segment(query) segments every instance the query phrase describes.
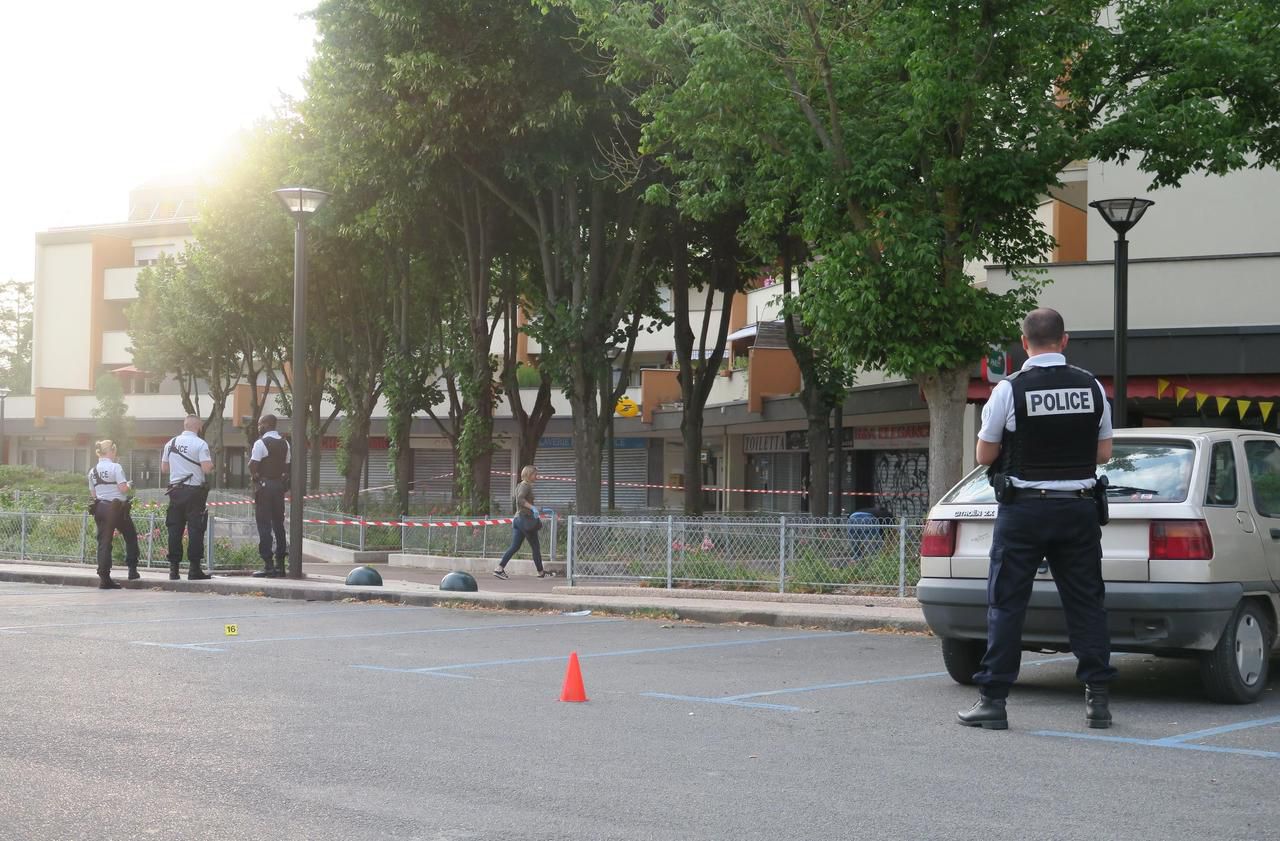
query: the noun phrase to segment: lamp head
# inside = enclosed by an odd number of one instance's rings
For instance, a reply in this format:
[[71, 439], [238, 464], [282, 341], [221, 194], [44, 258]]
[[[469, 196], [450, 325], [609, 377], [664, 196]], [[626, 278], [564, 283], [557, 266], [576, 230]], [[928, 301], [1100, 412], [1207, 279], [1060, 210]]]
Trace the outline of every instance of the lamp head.
[[1090, 207], [1097, 209], [1104, 219], [1115, 232], [1122, 237], [1129, 230], [1138, 223], [1148, 208], [1155, 203], [1151, 200], [1135, 197], [1098, 200], [1088, 203]]
[[273, 191], [288, 213], [296, 219], [301, 220], [307, 218], [319, 209], [329, 197], [329, 193], [315, 189], [303, 187], [287, 187]]

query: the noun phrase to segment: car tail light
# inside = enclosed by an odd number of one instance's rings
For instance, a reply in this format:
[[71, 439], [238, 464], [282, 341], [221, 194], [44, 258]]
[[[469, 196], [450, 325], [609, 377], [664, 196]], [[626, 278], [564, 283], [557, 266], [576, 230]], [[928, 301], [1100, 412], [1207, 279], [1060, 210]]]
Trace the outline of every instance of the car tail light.
[[1202, 520], [1152, 520], [1149, 529], [1149, 556], [1151, 560], [1210, 560], [1213, 555], [1212, 539], [1206, 522]]
[[932, 519], [927, 521], [924, 531], [921, 547], [921, 555], [925, 557], [949, 557], [954, 554], [956, 542], [956, 523], [952, 520], [940, 520]]

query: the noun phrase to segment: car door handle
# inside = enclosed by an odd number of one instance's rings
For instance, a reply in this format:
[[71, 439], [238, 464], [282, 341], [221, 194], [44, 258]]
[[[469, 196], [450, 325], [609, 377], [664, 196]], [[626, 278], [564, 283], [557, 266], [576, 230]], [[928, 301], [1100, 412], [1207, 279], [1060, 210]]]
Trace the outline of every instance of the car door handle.
[[1270, 535], [1273, 540], [1280, 540], [1280, 528], [1270, 528]]

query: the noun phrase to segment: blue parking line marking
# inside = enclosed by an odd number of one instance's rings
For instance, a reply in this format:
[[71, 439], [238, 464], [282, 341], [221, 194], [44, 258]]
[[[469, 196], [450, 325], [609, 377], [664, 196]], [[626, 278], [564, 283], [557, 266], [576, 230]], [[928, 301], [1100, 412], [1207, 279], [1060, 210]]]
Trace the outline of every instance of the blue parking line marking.
[[[305, 614], [256, 613], [189, 617], [173, 617], [150, 619], [122, 620], [104, 620], [84, 622], [52, 623], [0, 627], [0, 631], [21, 631], [66, 628], [172, 623], [207, 621], [214, 622], [226, 620], [261, 619], [286, 619], [299, 617]], [[327, 615], [348, 612], [350, 608], [309, 611], [304, 616]]]
[[1263, 719], [1251, 720], [1223, 726], [1165, 738], [1156, 741], [1163, 745], [1169, 745], [1241, 730], [1280, 724], [1280, 716]]
[[[948, 676], [946, 671], [854, 680], [771, 690], [729, 696], [711, 697], [679, 695], [667, 693], [651, 692], [642, 693], [644, 696], [672, 700], [682, 700], [706, 703], [723, 703], [742, 706], [752, 706], [783, 711], [799, 711], [803, 708], [786, 705], [754, 704], [742, 703], [750, 699], [777, 695], [798, 693], [927, 679]], [[1024, 666], [1038, 666], [1066, 661], [1074, 661], [1074, 656], [1048, 658], [1029, 662]]]
[[1034, 731], [1032, 735], [1099, 741], [1159, 748], [1244, 755], [1272, 759], [1280, 759], [1280, 752], [1199, 744], [1161, 739], [1153, 740], [1056, 731]]
[[282, 642], [355, 639], [493, 630], [521, 629], [556, 626], [614, 623], [624, 621], [620, 619], [595, 619], [582, 621], [562, 620], [547, 622], [513, 623], [497, 625], [462, 627], [454, 627], [340, 634], [327, 634], [258, 638], [238, 638], [233, 640], [189, 643], [182, 644], [135, 641], [131, 644], [158, 647], [225, 652], [225, 645], [237, 646], [273, 642]]
[[[832, 638], [847, 636], [850, 632], [822, 632], [709, 643], [705, 643], [605, 652], [578, 654], [580, 659], [590, 659], [639, 655], [714, 648], [720, 648], [819, 638]], [[559, 661], [564, 661], [565, 654], [522, 658], [481, 661], [467, 663], [418, 668], [400, 668], [369, 665], [352, 665], [355, 668], [414, 674], [428, 674], [469, 669]]]
[[756, 703], [729, 698], [711, 698], [652, 692], [644, 692], [642, 696], [662, 699], [751, 708], [766, 709], [775, 711], [796, 712], [802, 711], [803, 708], [787, 705], [763, 703]]

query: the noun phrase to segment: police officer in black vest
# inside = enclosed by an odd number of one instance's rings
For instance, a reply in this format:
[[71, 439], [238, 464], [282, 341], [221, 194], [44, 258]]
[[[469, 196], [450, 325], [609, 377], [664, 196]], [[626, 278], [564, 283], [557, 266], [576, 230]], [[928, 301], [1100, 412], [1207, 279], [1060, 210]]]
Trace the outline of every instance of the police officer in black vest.
[[[285, 495], [291, 460], [290, 446], [276, 430], [277, 418], [271, 414], [265, 414], [259, 422], [260, 437], [253, 445], [250, 461], [250, 469], [255, 489], [255, 516], [260, 539], [259, 554], [264, 563], [264, 570], [253, 573], [254, 577], [285, 577], [287, 555], [285, 517]], [[274, 557], [272, 549], [273, 532], [275, 540]]]
[[205, 580], [212, 577], [202, 570], [207, 519], [208, 477], [213, 471], [212, 457], [207, 443], [198, 435], [202, 425], [200, 419], [189, 415], [184, 421], [184, 431], [169, 441], [163, 449], [160, 465], [161, 472], [169, 474], [168, 495], [170, 499], [167, 512], [169, 578], [174, 581], [180, 578], [180, 566], [183, 554], [182, 540], [184, 529], [187, 533], [188, 580]]
[[1038, 567], [1047, 559], [1065, 612], [1071, 649], [1078, 661], [1077, 678], [1085, 684], [1086, 725], [1101, 729], [1111, 725], [1108, 685], [1117, 672], [1109, 663], [1110, 651], [1101, 567], [1101, 513], [1095, 501], [1096, 467], [1111, 458], [1112, 426], [1104, 391], [1092, 374], [1067, 364], [1063, 352], [1069, 340], [1060, 313], [1046, 307], [1029, 312], [1022, 324], [1022, 343], [1030, 357], [1019, 372], [996, 385], [984, 410], [977, 445], [977, 462], [990, 465], [999, 506], [991, 550], [988, 589], [988, 647], [975, 679], [981, 696], [971, 709], [957, 714], [961, 725], [1007, 730], [1006, 698], [1019, 673], [1023, 624]]

